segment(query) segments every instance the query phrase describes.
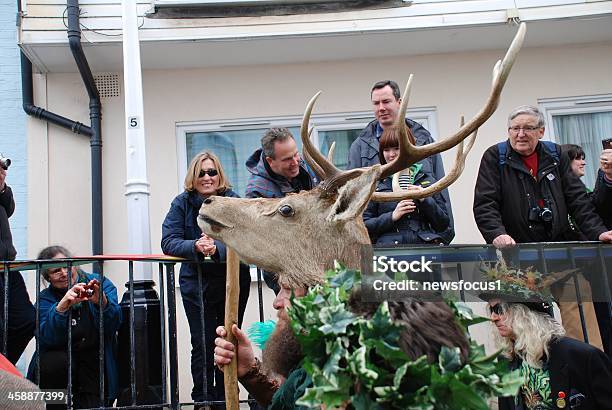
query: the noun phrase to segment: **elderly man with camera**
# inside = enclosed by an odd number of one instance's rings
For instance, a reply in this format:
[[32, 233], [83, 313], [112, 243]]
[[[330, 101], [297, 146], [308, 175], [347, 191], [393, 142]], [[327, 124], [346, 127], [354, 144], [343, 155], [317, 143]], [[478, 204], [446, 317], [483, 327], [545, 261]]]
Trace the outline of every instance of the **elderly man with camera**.
[[[8, 276], [8, 336], [6, 357], [15, 365], [33, 335], [35, 322], [35, 311], [27, 292], [23, 278], [19, 272], [10, 272]], [[0, 261], [10, 261], [15, 259], [16, 251], [13, 245], [9, 222], [9, 218], [13, 214], [15, 207], [12, 190], [6, 183], [7, 170], [11, 163], [10, 159], [3, 157], [0, 153]], [[3, 334], [5, 281], [4, 267], [2, 267], [0, 277], [0, 350], [2, 349], [5, 335]]]
[[[508, 117], [508, 139], [488, 148], [482, 158], [475, 190], [473, 210], [477, 225], [486, 242], [501, 248], [529, 242], [558, 242], [572, 239], [568, 218], [568, 214], [573, 217], [582, 233], [590, 240], [612, 241], [612, 232], [608, 230], [597, 213], [581, 181], [570, 169], [570, 159], [565, 155], [561, 155], [561, 147], [549, 141], [540, 141], [544, 134], [544, 116], [535, 106], [520, 106], [513, 110]], [[569, 315], [561, 302], [562, 317], [568, 326], [576, 324], [576, 329], [581, 330], [578, 316]], [[582, 340], [581, 334], [570, 335]]]

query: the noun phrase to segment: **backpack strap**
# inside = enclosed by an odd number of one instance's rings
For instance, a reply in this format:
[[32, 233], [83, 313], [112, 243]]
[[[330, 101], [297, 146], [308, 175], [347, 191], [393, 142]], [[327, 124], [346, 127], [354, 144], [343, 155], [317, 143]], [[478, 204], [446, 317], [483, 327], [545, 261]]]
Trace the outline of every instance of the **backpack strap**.
[[541, 141], [544, 147], [548, 154], [552, 156], [553, 158], [557, 163], [560, 162], [560, 156], [558, 151], [557, 150], [557, 145], [551, 141]]
[[498, 163], [500, 168], [501, 168], [505, 165], [506, 161], [507, 147], [507, 143], [508, 142], [504, 141], [497, 144], [498, 153], [499, 157]]

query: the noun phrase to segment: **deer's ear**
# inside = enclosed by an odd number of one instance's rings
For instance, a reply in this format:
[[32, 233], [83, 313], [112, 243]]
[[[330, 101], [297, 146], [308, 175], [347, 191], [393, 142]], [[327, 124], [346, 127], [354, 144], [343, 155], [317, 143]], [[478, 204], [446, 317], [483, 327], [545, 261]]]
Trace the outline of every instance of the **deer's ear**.
[[368, 203], [370, 198], [376, 187], [380, 174], [380, 164], [372, 167], [358, 177], [347, 182], [339, 191], [338, 196], [326, 220], [333, 221], [346, 221], [357, 217], [361, 217], [364, 210]]

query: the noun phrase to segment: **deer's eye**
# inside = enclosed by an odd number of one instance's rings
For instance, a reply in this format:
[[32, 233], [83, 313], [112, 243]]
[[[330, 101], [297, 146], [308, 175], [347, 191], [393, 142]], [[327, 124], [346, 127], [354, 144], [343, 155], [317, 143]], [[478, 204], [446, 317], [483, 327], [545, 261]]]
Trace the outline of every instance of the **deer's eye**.
[[295, 213], [294, 209], [289, 205], [282, 205], [278, 210], [278, 211], [282, 216], [287, 217], [293, 216]]

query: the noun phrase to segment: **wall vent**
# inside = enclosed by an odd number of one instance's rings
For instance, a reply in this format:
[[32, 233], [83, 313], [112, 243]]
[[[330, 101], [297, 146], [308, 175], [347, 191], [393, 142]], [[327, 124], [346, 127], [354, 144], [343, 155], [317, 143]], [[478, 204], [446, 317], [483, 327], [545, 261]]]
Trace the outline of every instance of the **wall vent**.
[[115, 73], [103, 73], [93, 76], [100, 95], [100, 99], [101, 98], [121, 97], [121, 90], [119, 74]]

